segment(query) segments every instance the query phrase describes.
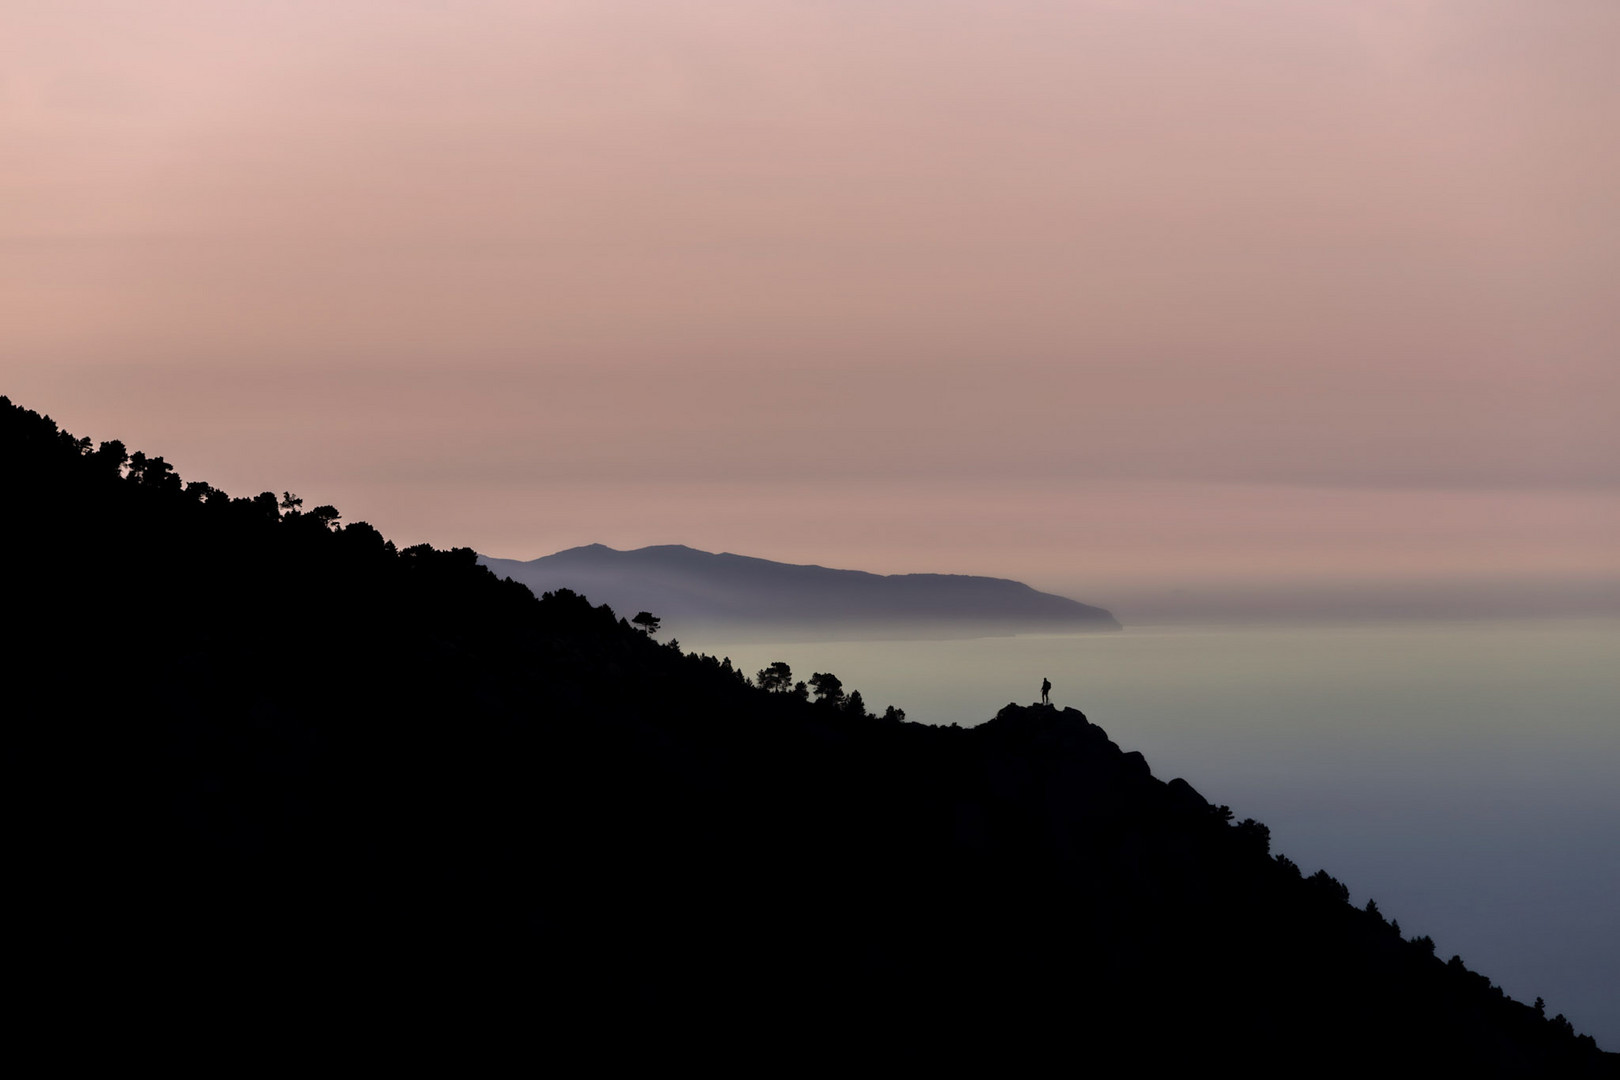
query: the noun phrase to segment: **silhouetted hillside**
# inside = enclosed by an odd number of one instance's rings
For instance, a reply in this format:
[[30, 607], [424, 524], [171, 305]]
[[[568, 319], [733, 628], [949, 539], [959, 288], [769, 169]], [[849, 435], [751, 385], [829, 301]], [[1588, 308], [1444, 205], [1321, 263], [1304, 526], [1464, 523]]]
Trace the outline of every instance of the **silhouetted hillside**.
[[94, 447], [0, 398], [0, 441], [7, 468], [5, 714], [18, 774], [10, 973], [34, 1016], [121, 1052], [130, 1030], [179, 1050], [224, 1033], [216, 1064], [235, 1068], [318, 1032], [362, 1043], [369, 1061], [415, 1051], [424, 1039], [476, 1022], [457, 1055], [498, 1045], [522, 1064], [724, 1062], [774, 1070], [818, 1059], [840, 1067], [1150, 1070], [1227, 1065], [1258, 1075], [1382, 1069], [1449, 1075], [1614, 1075], [1611, 1056], [1398, 929], [1376, 911], [1350, 908], [1342, 885], [1270, 853], [1266, 828], [1213, 806], [1182, 780], [1164, 783], [1076, 710], [1011, 705], [976, 729], [928, 727], [875, 716], [828, 672], [803, 683], [770, 668], [757, 686], [723, 659], [683, 654], [568, 591], [540, 597], [479, 567], [471, 550], [396, 549], [369, 527], [284, 494], [234, 499], [113, 442]]
[[480, 561], [498, 574], [527, 584], [537, 594], [568, 587], [624, 611], [650, 610], [678, 625], [733, 623], [818, 627], [858, 624], [875, 627], [923, 624], [938, 629], [957, 627], [986, 631], [1119, 629], [1111, 613], [1005, 579], [963, 575], [925, 574], [882, 575], [810, 565], [788, 564], [727, 553], [714, 554], [679, 545], [661, 545], [623, 552], [595, 543], [525, 562], [481, 556]]

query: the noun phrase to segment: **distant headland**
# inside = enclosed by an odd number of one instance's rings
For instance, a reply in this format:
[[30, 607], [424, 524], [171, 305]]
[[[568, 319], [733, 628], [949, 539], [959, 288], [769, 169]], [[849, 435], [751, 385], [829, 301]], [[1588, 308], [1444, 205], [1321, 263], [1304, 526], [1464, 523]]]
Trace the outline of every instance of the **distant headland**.
[[886, 575], [814, 565], [791, 564], [729, 553], [712, 553], [681, 545], [659, 545], [626, 551], [592, 543], [525, 562], [480, 555], [479, 561], [498, 575], [526, 584], [536, 595], [566, 587], [621, 611], [649, 610], [675, 625], [745, 624], [811, 628], [862, 627], [877, 629], [925, 624], [938, 631], [1006, 633], [1049, 631], [1119, 630], [1121, 625], [1109, 611], [1038, 590], [1013, 580], [980, 576], [926, 573]]

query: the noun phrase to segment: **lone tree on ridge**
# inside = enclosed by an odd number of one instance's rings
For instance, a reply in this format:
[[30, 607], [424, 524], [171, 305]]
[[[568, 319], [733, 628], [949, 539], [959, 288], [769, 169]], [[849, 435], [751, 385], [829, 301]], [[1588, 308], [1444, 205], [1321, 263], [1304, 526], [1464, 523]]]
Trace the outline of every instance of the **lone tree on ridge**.
[[760, 670], [756, 676], [756, 682], [762, 689], [773, 692], [787, 692], [793, 688], [791, 666], [784, 661], [776, 661], [766, 668]]

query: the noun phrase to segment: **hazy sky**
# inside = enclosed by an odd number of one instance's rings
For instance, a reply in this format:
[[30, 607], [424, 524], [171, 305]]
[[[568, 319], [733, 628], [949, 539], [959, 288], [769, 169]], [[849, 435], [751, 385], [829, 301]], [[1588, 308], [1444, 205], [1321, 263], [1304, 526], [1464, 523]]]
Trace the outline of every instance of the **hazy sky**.
[[526, 558], [580, 542], [675, 543], [878, 570], [1006, 573], [1100, 603], [1174, 589], [1535, 582], [1573, 590], [1620, 577], [1620, 4], [1612, 0], [834, 0], [717, 2], [0, 0], [0, 392], [94, 438], [120, 437], [234, 493], [289, 488], [395, 536]]

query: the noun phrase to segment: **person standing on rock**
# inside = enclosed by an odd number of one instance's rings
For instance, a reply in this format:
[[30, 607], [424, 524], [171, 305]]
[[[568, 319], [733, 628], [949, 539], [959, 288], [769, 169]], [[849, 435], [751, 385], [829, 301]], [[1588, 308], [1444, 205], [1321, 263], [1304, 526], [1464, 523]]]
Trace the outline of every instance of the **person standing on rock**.
[[1044, 705], [1049, 705], [1049, 695], [1052, 685], [1048, 679], [1043, 677], [1043, 681], [1041, 687], [1041, 703]]

